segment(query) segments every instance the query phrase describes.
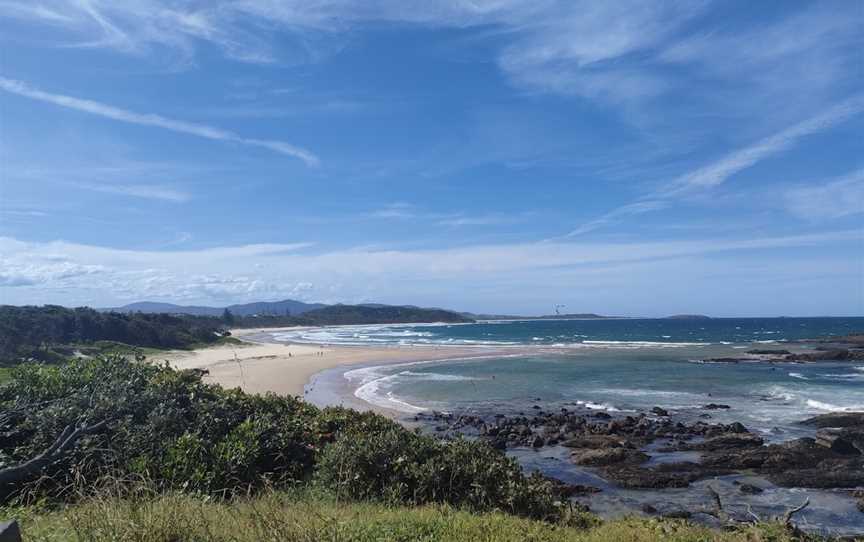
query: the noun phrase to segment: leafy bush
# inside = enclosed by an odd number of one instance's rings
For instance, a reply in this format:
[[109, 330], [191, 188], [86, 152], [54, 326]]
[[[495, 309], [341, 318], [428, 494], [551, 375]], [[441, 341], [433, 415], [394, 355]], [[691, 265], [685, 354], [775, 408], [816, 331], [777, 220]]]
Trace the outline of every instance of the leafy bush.
[[25, 364], [13, 370], [14, 379], [0, 387], [0, 462], [17, 465], [49, 448], [66, 427], [108, 420], [104, 430], [83, 437], [74, 449], [45, 469], [37, 480], [0, 490], [20, 500], [41, 496], [63, 502], [89, 494], [107, 479], [118, 481], [144, 481], [157, 492], [182, 491], [225, 498], [266, 487], [287, 487], [313, 479], [342, 498], [383, 500], [390, 503], [443, 503], [475, 510], [498, 510], [539, 518], [552, 518], [558, 514], [551, 484], [538, 476], [524, 477], [517, 463], [481, 442], [462, 441], [444, 442], [409, 431], [383, 416], [338, 408], [319, 409], [293, 397], [251, 395], [203, 383], [200, 374], [113, 356], [74, 360], [55, 366]]
[[63, 345], [88, 345], [104, 341], [108, 343], [157, 348], [187, 348], [197, 344], [208, 344], [216, 342], [224, 333], [222, 322], [215, 318], [203, 318], [162, 314], [153, 314], [102, 312], [84, 307], [72, 309], [52, 305], [40, 306], [22, 306], [0, 305], [0, 364], [14, 364], [26, 358], [55, 363], [63, 361]]
[[334, 491], [336, 495], [358, 500], [381, 500], [391, 503], [443, 503], [479, 511], [499, 510], [542, 519], [557, 517], [560, 512], [554, 501], [554, 492], [551, 483], [539, 475], [525, 477], [516, 461], [503, 455], [484, 442], [463, 440], [443, 441], [407, 431], [395, 423], [383, 430], [370, 433], [351, 428], [339, 437], [335, 443], [325, 449], [319, 461], [315, 477], [318, 483]]

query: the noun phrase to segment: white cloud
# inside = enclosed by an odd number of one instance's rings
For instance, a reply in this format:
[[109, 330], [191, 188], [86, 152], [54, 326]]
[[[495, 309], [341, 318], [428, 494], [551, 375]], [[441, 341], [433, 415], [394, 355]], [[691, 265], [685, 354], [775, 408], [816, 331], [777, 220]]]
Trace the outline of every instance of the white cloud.
[[0, 3], [0, 14], [8, 17], [28, 20], [36, 20], [53, 24], [67, 24], [75, 22], [75, 18], [64, 14], [60, 12], [35, 3], [17, 3], [13, 1], [4, 1]]
[[667, 202], [656, 200], [646, 200], [628, 204], [613, 210], [603, 215], [598, 218], [585, 223], [576, 228], [563, 237], [572, 237], [584, 234], [610, 224], [615, 223], [626, 217], [637, 215], [662, 209], [668, 206]]
[[767, 249], [845, 244], [860, 240], [859, 231], [842, 231], [819, 234], [749, 239], [713, 239], [641, 243], [535, 243], [473, 246], [432, 250], [389, 250], [361, 248], [309, 253], [307, 244], [252, 245], [194, 250], [134, 251], [56, 241], [44, 243], [24, 242], [8, 238], [0, 238], [4, 287], [0, 293], [7, 302], [50, 302], [104, 304], [155, 297], [193, 303], [236, 301], [302, 295], [304, 299], [348, 299], [381, 294], [411, 298], [413, 290], [433, 285], [441, 291], [459, 292], [480, 276], [491, 284], [535, 284], [538, 279], [548, 288], [568, 289], [573, 282], [551, 283], [552, 278], [566, 268], [581, 276], [594, 276], [599, 265], [625, 275], [634, 263], [723, 254], [731, 251], [764, 254]]
[[808, 119], [728, 155], [722, 159], [680, 177], [672, 183], [665, 195], [672, 196], [693, 189], [709, 188], [720, 184], [739, 172], [792, 147], [802, 138], [827, 130], [838, 124], [848, 120], [864, 111], [864, 95], [858, 95], [812, 118]]
[[171, 187], [158, 185], [132, 184], [106, 184], [84, 183], [75, 183], [76, 187], [94, 191], [148, 199], [152, 199], [179, 203], [187, 201], [191, 198], [190, 194], [183, 192]]
[[857, 214], [864, 214], [864, 169], [860, 169], [845, 176], [819, 184], [799, 185], [786, 192], [784, 198], [786, 209], [791, 213], [801, 218], [809, 220], [825, 220], [844, 217]]
[[[587, 222], [565, 235], [567, 237], [584, 234], [604, 226], [616, 223], [627, 217], [655, 211], [669, 207], [671, 201], [694, 192], [713, 188], [725, 182], [736, 174], [784, 151], [798, 143], [800, 139], [825, 131], [864, 112], [864, 95], [859, 95], [835, 106], [820, 114], [731, 153], [719, 160], [680, 176], [664, 188], [651, 195], [649, 199], [644, 199], [618, 207], [593, 220]], [[838, 187], [834, 192], [842, 191]]]
[[142, 114], [119, 108], [95, 101], [45, 92], [31, 87], [24, 82], [0, 77], [0, 89], [10, 93], [99, 116], [128, 123], [155, 127], [208, 139], [231, 142], [251, 146], [266, 148], [273, 151], [301, 159], [309, 166], [317, 166], [320, 162], [318, 157], [307, 150], [282, 141], [245, 138], [227, 130], [202, 124], [192, 123], [168, 118], [150, 113]]

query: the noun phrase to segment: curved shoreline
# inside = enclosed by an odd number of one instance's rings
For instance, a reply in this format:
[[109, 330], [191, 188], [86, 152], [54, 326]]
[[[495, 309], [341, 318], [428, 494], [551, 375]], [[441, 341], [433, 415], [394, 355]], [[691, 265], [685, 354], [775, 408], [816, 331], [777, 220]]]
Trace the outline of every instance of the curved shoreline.
[[[367, 385], [374, 385], [378, 378], [348, 378], [347, 374], [362, 375], [367, 368], [373, 377], [375, 367], [464, 359], [474, 359], [564, 353], [570, 354], [634, 348], [631, 343], [615, 341], [591, 341], [572, 348], [556, 344], [538, 345], [466, 345], [388, 344], [384, 345], [320, 344], [287, 340], [273, 341], [273, 335], [302, 331], [307, 328], [290, 327], [286, 328], [257, 328], [232, 330], [232, 335], [244, 342], [240, 345], [222, 345], [190, 351], [170, 351], [154, 357], [158, 361], [165, 360], [178, 369], [200, 369], [206, 371], [205, 379], [227, 388], [238, 387], [249, 393], [271, 393], [299, 396], [318, 406], [342, 405], [361, 410], [372, 410], [393, 418], [405, 418], [406, 408], [398, 408], [399, 398], [386, 401], [365, 400], [357, 391]], [[699, 348], [701, 360], [742, 348], [729, 343], [711, 344], [698, 343], [687, 346]], [[667, 349], [670, 345], [641, 341], [638, 349], [648, 348]], [[363, 326], [325, 326], [332, 328], [355, 328]], [[754, 362], [765, 361], [759, 356], [752, 356]]]
[[[249, 393], [272, 393], [306, 397], [324, 373], [333, 370], [344, 371], [351, 367], [367, 367], [426, 361], [441, 361], [454, 358], [488, 357], [506, 353], [499, 349], [491, 348], [444, 346], [377, 346], [321, 345], [265, 342], [255, 335], [278, 332], [280, 328], [234, 330], [233, 336], [244, 341], [243, 345], [223, 345], [188, 351], [170, 351], [151, 357], [156, 362], [166, 361], [176, 369], [198, 369], [206, 371], [205, 380], [229, 388], [238, 387]], [[358, 402], [352, 407], [383, 411], [370, 404]], [[343, 404], [346, 397], [333, 397], [327, 404]], [[507, 349], [506, 354], [513, 354], [513, 349]], [[394, 412], [381, 412], [393, 417]], [[345, 391], [353, 397], [353, 391]]]

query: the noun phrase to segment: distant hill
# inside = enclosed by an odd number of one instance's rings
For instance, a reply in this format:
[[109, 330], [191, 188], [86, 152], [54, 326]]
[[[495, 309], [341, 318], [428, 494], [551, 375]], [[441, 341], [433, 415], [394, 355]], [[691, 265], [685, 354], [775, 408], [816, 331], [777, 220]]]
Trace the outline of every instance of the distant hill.
[[185, 306], [168, 303], [152, 302], [136, 302], [119, 307], [101, 310], [125, 313], [155, 313], [184, 314], [198, 316], [221, 316], [226, 308], [236, 316], [270, 315], [274, 316], [297, 315], [303, 314], [309, 311], [326, 307], [326, 305], [318, 303], [306, 303], [294, 300], [283, 300], [272, 302], [255, 302], [243, 304], [236, 304], [225, 307], [195, 306]]
[[668, 319], [691, 320], [704, 320], [711, 319], [711, 317], [706, 315], [696, 314], [682, 314], [678, 315], [673, 315], [665, 317]]
[[479, 314], [464, 312], [462, 315], [475, 320], [526, 320], [565, 319], [599, 319], [616, 318], [618, 317], [600, 315], [593, 313], [577, 313], [534, 316], [500, 315], [492, 314]]
[[410, 306], [348, 305], [337, 304], [306, 312], [299, 319], [314, 325], [338, 325], [371, 324], [406, 323], [434, 323], [438, 322], [455, 323], [462, 323], [473, 322], [471, 318], [455, 312], [439, 309], [428, 309]]

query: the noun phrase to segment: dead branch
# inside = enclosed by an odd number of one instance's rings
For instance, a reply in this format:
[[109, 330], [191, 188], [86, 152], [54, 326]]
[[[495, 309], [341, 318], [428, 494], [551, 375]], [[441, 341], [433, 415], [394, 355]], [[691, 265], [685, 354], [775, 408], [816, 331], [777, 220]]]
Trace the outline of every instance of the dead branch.
[[783, 517], [783, 523], [788, 527], [792, 527], [792, 519], [795, 514], [800, 512], [810, 505], [810, 501], [809, 496], [803, 504], [797, 507], [789, 509], [785, 513]]
[[107, 425], [108, 419], [91, 425], [83, 425], [76, 427], [71, 424], [66, 426], [54, 443], [41, 453], [29, 460], [17, 465], [0, 470], [0, 487], [6, 486], [10, 484], [27, 478], [59, 460], [70, 450], [81, 437], [99, 431]]

